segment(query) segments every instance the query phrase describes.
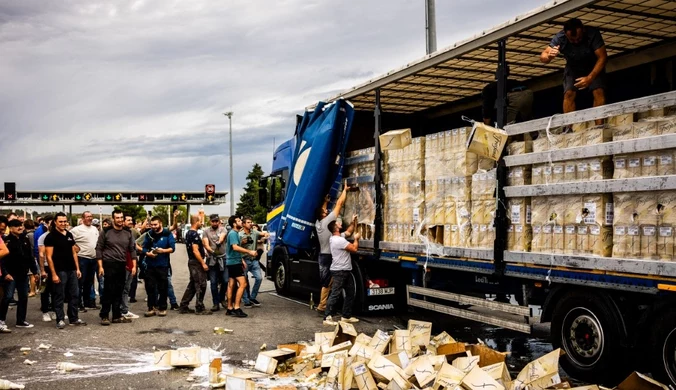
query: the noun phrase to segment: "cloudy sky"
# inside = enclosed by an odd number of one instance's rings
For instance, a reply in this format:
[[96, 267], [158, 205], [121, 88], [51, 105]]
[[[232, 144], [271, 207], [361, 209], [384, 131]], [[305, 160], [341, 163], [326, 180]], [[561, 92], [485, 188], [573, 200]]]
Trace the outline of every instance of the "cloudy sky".
[[[18, 189], [98, 190], [103, 189], [201, 191], [205, 183], [215, 183], [218, 191], [228, 190], [227, 118], [221, 113], [233, 110], [233, 134], [236, 201], [244, 185], [246, 173], [256, 161], [269, 173], [274, 141], [278, 144], [292, 135], [295, 118], [308, 105], [425, 55], [424, 0], [365, 0], [357, 1], [283, 0], [147, 0], [125, 1], [63, 0], [0, 0], [0, 157], [0, 181], [16, 181]], [[442, 48], [543, 4], [545, 0], [438, 0], [437, 4], [438, 48]], [[229, 205], [208, 210], [226, 213]]]

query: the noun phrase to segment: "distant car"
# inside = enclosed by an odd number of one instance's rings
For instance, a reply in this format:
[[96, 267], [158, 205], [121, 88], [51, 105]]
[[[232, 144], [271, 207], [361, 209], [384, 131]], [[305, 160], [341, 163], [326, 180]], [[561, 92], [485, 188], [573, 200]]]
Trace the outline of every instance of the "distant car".
[[[191, 230], [191, 226], [187, 224], [183, 227], [182, 234], [183, 239], [185, 238], [188, 231]], [[200, 239], [203, 237], [203, 231], [202, 229], [198, 229], [197, 233], [198, 232]]]

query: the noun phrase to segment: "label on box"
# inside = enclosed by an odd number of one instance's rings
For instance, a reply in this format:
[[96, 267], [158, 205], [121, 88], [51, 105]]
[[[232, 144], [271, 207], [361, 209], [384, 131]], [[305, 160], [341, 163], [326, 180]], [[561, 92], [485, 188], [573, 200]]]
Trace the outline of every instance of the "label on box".
[[545, 166], [543, 170], [543, 174], [546, 176], [547, 176], [552, 174], [552, 170], [551, 166]]
[[599, 226], [595, 225], [591, 226], [590, 225], [589, 230], [590, 234], [593, 235], [597, 236], [601, 234], [601, 229]]
[[589, 165], [587, 162], [580, 162], [579, 164], [578, 162], [577, 168], [578, 172], [579, 172], [583, 173], [588, 171]]
[[585, 218], [584, 217], [584, 222], [588, 224], [592, 224], [596, 223], [596, 203], [594, 202], [590, 202], [588, 203], [584, 203], [584, 207], [588, 212]]
[[576, 228], [574, 225], [567, 225], [569, 226], [565, 226], [565, 233], [568, 234], [575, 234]]
[[515, 225], [508, 225], [508, 233], [513, 233], [514, 231], [514, 226], [517, 226]]
[[615, 159], [615, 168], [618, 169], [622, 169], [626, 168], [626, 160], [624, 159]]
[[605, 212], [605, 224], [608, 225], [612, 225], [614, 221], [614, 204], [612, 203], [606, 203]]
[[353, 366], [354, 374], [358, 376], [361, 375], [365, 374], [367, 371], [366, 365], [362, 364], [355, 366]]
[[628, 227], [627, 228], [627, 235], [632, 236], [639, 236], [639, 227], [637, 226], [630, 226]]
[[555, 167], [554, 165], [553, 172], [555, 174], [563, 174], [564, 170], [564, 167], [560, 165], [556, 165]]
[[528, 205], [526, 207], [526, 224], [530, 225], [531, 223], [531, 218], [532, 214], [531, 211], [531, 207], [532, 206]]
[[518, 205], [512, 205], [511, 216], [511, 220], [513, 224], [520, 224], [521, 222], [520, 206]]
[[673, 232], [673, 228], [671, 227], [660, 227], [659, 229], [659, 233], [660, 237], [672, 237]]
[[582, 226], [578, 226], [577, 233], [579, 235], [587, 235], [588, 233], [588, 227], [585, 225], [580, 225]]
[[565, 167], [565, 172], [568, 173], [575, 173], [576, 169], [575, 165], [573, 165], [567, 164]]
[[535, 168], [536, 167], [532, 168], [532, 175], [535, 176], [540, 176], [542, 173], [542, 168], [539, 167]]
[[646, 166], [654, 166], [656, 163], [656, 156], [648, 156], [643, 158], [643, 165]]
[[616, 226], [614, 230], [614, 234], [617, 235], [622, 236], [626, 234], [626, 227], [622, 226]]
[[557, 225], [553, 227], [553, 233], [556, 234], [563, 234], [563, 226], [559, 225]]
[[597, 172], [601, 170], [601, 162], [599, 161], [593, 161], [590, 163], [590, 167], [591, 171]]
[[515, 231], [518, 233], [522, 233], [523, 231], [523, 226], [521, 225], [515, 225]]
[[459, 227], [457, 226], [459, 225], [452, 225], [451, 227], [451, 231], [455, 233], [456, 232], [457, 232]]
[[418, 223], [420, 219], [420, 209], [418, 208], [414, 208], [413, 211], [413, 221], [416, 223]]
[[546, 234], [551, 234], [552, 232], [552, 226], [550, 225], [544, 225], [542, 228], [542, 232]]
[[540, 234], [542, 230], [542, 226], [538, 225], [534, 225], [532, 229], [533, 229], [533, 233], [536, 234]]
[[643, 226], [642, 231], [643, 229], [643, 236], [655, 236], [656, 232], [656, 227], [651, 225], [647, 226]]
[[630, 158], [629, 161], [629, 168], [639, 168], [641, 165], [640, 158]]
[[673, 163], [673, 159], [672, 155], [661, 155], [660, 158], [660, 164], [663, 165], [672, 165]]
[[488, 230], [488, 226], [486, 225], [480, 225], [480, 232], [486, 232]]

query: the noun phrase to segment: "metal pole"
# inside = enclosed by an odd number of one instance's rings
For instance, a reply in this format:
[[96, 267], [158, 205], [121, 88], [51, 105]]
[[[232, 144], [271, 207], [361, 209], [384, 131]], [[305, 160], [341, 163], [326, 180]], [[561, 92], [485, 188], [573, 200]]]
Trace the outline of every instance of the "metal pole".
[[[507, 230], [509, 222], [507, 215], [507, 210], [505, 206], [506, 200], [504, 188], [507, 183], [507, 177], [508, 169], [505, 164], [504, 159], [500, 158], [497, 165], [496, 174], [496, 213], [494, 221], [495, 240], [494, 245], [494, 257], [495, 271], [496, 275], [500, 276], [504, 274], [505, 267], [504, 258], [504, 252], [507, 248]], [[506, 119], [507, 103], [507, 86], [506, 40], [500, 40], [498, 43], [497, 91], [497, 124], [498, 128], [504, 128]]]
[[233, 168], [233, 159], [232, 136], [232, 118], [233, 112], [227, 112], [223, 114], [228, 117], [229, 121], [229, 148], [230, 170], [230, 215], [235, 215], [234, 200], [234, 191]]
[[382, 190], [381, 157], [382, 159], [379, 143], [379, 137], [381, 133], [382, 126], [381, 117], [381, 100], [380, 89], [375, 89], [375, 96], [374, 121], [375, 126], [374, 130], [375, 152], [374, 156], [375, 174], [374, 178], [375, 190], [375, 204], [374, 237], [374, 249], [379, 258], [379, 244], [382, 239], [382, 235], [384, 227], [383, 220], [383, 197]]
[[437, 51], [436, 36], [436, 21], [435, 4], [435, 0], [425, 0], [426, 33], [426, 54], [431, 54]]

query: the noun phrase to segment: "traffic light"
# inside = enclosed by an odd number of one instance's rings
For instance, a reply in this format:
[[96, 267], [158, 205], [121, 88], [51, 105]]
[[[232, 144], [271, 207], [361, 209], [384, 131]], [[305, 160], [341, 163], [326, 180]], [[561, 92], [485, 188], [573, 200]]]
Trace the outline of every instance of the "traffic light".
[[180, 198], [182, 201], [186, 201], [187, 199], [187, 195], [184, 193], [182, 193], [180, 197]]
[[41, 197], [41, 200], [44, 201], [49, 201], [49, 195], [45, 194], [44, 193]]
[[179, 201], [179, 195], [175, 194], [173, 194], [171, 198], [172, 201]]
[[87, 201], [91, 201], [92, 197], [92, 194], [90, 193], [85, 193], [83, 196], [84, 200]]
[[213, 202], [214, 196], [212, 195], [207, 195], [206, 197], [206, 201], [209, 202]]
[[15, 201], [16, 199], [16, 184], [13, 182], [5, 182], [4, 185], [4, 200], [7, 201]]
[[59, 196], [56, 194], [52, 194], [50, 198], [50, 200], [55, 202], [60, 200]]
[[117, 194], [116, 194], [114, 198], [115, 198], [115, 201], [121, 201], [122, 199], [122, 195], [123, 194], [119, 193]]
[[113, 200], [113, 196], [110, 194], [106, 194], [104, 198], [105, 201], [111, 201]]
[[81, 194], [75, 194], [74, 199], [74, 201], [82, 201], [83, 198]]

